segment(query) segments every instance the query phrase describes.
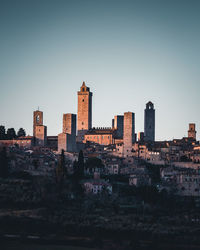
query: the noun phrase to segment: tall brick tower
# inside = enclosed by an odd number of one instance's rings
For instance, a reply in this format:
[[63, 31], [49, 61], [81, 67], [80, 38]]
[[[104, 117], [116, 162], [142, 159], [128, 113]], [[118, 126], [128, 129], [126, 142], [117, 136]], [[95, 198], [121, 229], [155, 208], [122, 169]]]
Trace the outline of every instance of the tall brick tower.
[[196, 140], [196, 133], [195, 124], [193, 123], [191, 123], [189, 124], [188, 137], [193, 139]]
[[33, 136], [35, 136], [36, 132], [36, 126], [39, 125], [43, 125], [43, 113], [44, 112], [37, 110], [33, 112]]
[[144, 137], [145, 141], [155, 141], [155, 113], [154, 104], [152, 102], [148, 102], [146, 105], [146, 108], [144, 112]]
[[135, 141], [135, 114], [131, 112], [125, 112], [124, 115], [124, 119], [123, 136], [123, 141], [124, 145], [123, 152], [124, 157], [130, 157], [132, 154], [132, 146]]
[[46, 145], [47, 137], [47, 127], [43, 125], [43, 112], [38, 110], [37, 110], [33, 112], [33, 135], [35, 139], [35, 146], [44, 146]]
[[84, 81], [81, 87], [79, 92], [78, 90], [78, 105], [77, 124], [78, 135], [77, 140], [79, 141], [83, 141], [84, 139], [84, 135], [88, 130], [92, 128], [92, 92], [90, 92], [90, 88], [85, 85], [85, 83]]

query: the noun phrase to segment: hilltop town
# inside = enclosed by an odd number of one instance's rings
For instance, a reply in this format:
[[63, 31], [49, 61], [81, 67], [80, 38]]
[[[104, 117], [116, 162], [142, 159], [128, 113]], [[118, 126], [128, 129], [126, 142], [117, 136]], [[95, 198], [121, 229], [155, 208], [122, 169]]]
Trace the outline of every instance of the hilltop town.
[[[7, 136], [5, 128], [1, 125], [0, 134], [0, 203], [2, 208], [0, 212], [0, 222], [7, 230], [0, 230], [0, 234], [3, 239], [12, 233], [11, 227], [22, 233], [18, 226], [18, 218], [28, 218], [35, 226], [27, 232], [40, 238], [45, 231], [34, 224], [37, 219], [38, 225], [48, 224], [47, 236], [54, 231], [53, 224], [61, 228], [62, 238], [66, 230], [69, 235], [81, 236], [85, 245], [85, 237], [91, 236], [90, 246], [107, 246], [103, 239], [110, 231], [116, 235], [120, 232], [123, 249], [133, 249], [131, 244], [143, 244], [143, 238], [150, 239], [144, 232], [161, 237], [161, 241], [152, 243], [160, 244], [165, 237], [169, 238], [173, 235], [174, 244], [179, 244], [179, 238], [182, 232], [199, 245], [197, 238], [200, 222], [199, 210], [200, 206], [200, 145], [196, 138], [196, 129], [194, 123], [189, 124], [188, 136], [170, 141], [155, 141], [155, 108], [152, 102], [147, 103], [144, 112], [144, 131], [135, 134], [135, 113], [125, 111], [123, 115], [117, 115], [111, 120], [112, 127], [92, 127], [92, 99], [93, 95], [89, 88], [84, 81], [77, 94], [78, 98], [78, 114], [63, 114], [63, 128], [60, 134], [53, 136], [47, 136], [47, 127], [43, 122], [43, 112], [39, 110], [33, 111], [33, 136], [26, 136], [25, 132]], [[126, 236], [133, 233], [140, 232], [143, 236], [126, 241]], [[114, 238], [110, 236], [111, 241], [109, 249], [117, 249], [114, 243]], [[22, 219], [23, 223], [22, 228], [30, 224]], [[88, 233], [82, 233], [87, 227]], [[9, 223], [4, 222], [6, 217]]]

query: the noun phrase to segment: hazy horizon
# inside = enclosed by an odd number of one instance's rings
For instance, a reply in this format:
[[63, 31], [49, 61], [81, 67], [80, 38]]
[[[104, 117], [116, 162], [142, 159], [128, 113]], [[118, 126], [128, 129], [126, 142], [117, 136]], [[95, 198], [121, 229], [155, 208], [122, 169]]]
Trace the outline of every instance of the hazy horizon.
[[77, 113], [77, 93], [84, 80], [93, 94], [93, 127], [111, 127], [113, 116], [129, 111], [136, 113], [136, 133], [144, 130], [144, 111], [147, 101], [153, 101], [156, 112], [156, 140], [166, 140], [187, 136], [188, 123], [196, 123], [197, 139], [200, 139], [200, 118], [199, 114], [200, 100], [199, 96], [200, 88], [199, 77], [200, 55], [200, 1], [178, 0], [150, 0], [99, 1], [29, 0], [8, 1], [0, 0], [0, 84], [1, 88], [0, 97], [0, 124], [8, 128], [13, 127], [17, 130], [22, 126], [28, 134], [32, 135], [33, 111], [39, 107], [44, 113], [44, 123], [47, 127], [47, 135], [56, 135], [62, 131], [62, 113]]

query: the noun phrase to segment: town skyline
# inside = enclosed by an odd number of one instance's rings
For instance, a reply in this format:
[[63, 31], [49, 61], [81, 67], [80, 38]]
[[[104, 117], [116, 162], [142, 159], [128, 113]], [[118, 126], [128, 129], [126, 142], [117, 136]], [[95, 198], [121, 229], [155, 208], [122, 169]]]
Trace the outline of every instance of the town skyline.
[[0, 105], [1, 115], [0, 124], [8, 128], [13, 127], [17, 129], [23, 126], [28, 134], [32, 135], [32, 113], [39, 106], [44, 113], [44, 122], [48, 127], [48, 135], [56, 135], [61, 133], [62, 113], [77, 113], [77, 91], [84, 80], [93, 92], [93, 127], [111, 127], [112, 116], [129, 111], [134, 112], [136, 116], [136, 132], [144, 131], [144, 113], [145, 105], [149, 100], [154, 103], [156, 111], [156, 140], [168, 140], [187, 136], [188, 123], [196, 123], [197, 139], [198, 141], [200, 125], [199, 112], [200, 101], [198, 95], [200, 89], [199, 82], [199, 64], [200, 52], [199, 15], [200, 5], [199, 1], [194, 1], [192, 5], [186, 1], [170, 1], [162, 4], [155, 0], [142, 2], [136, 1], [114, 1], [97, 3], [90, 1], [73, 3], [69, 1], [47, 1], [42, 1], [9, 1], [1, 1], [0, 19], [1, 41], [0, 52], [1, 56], [0, 83], [2, 90], [0, 94]]

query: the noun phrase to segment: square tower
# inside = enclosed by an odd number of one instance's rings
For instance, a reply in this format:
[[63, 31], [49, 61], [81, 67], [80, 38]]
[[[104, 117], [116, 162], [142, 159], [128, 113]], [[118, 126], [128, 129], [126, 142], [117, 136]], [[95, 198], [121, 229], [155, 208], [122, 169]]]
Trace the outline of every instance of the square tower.
[[72, 134], [76, 136], [76, 115], [74, 114], [66, 113], [68, 114], [63, 114], [63, 133], [65, 133]]
[[196, 127], [194, 123], [190, 123], [189, 126], [188, 134], [188, 138], [192, 138], [192, 139], [196, 140], [196, 128], [194, 127]]
[[114, 117], [114, 122], [113, 127], [117, 132], [117, 137], [119, 138], [123, 138], [123, 129], [124, 123], [123, 125], [124, 121], [124, 116], [120, 115], [118, 115]]
[[37, 110], [33, 112], [33, 136], [35, 136], [36, 132], [36, 126], [41, 125], [39, 126], [43, 125], [43, 112], [38, 110]]
[[78, 135], [77, 139], [78, 141], [82, 141], [84, 140], [84, 136], [87, 131], [92, 128], [92, 92], [90, 92], [90, 88], [88, 88], [85, 84], [85, 82], [84, 81], [81, 87], [79, 92], [78, 90], [78, 110], [77, 125]]
[[135, 114], [131, 112], [125, 112], [124, 115], [124, 122], [123, 137], [124, 149], [123, 151], [124, 157], [128, 157], [132, 155], [132, 146], [135, 141]]
[[47, 137], [47, 127], [43, 125], [36, 125], [35, 128], [35, 145], [40, 146], [42, 147], [46, 145]]
[[63, 150], [69, 152], [75, 152], [76, 150], [76, 116], [77, 115], [68, 113], [69, 114], [63, 114], [63, 133], [59, 134], [58, 137], [58, 151], [61, 152], [63, 148]]
[[148, 102], [146, 105], [146, 108], [144, 112], [144, 137], [145, 141], [155, 141], [155, 113], [154, 104], [152, 102]]

